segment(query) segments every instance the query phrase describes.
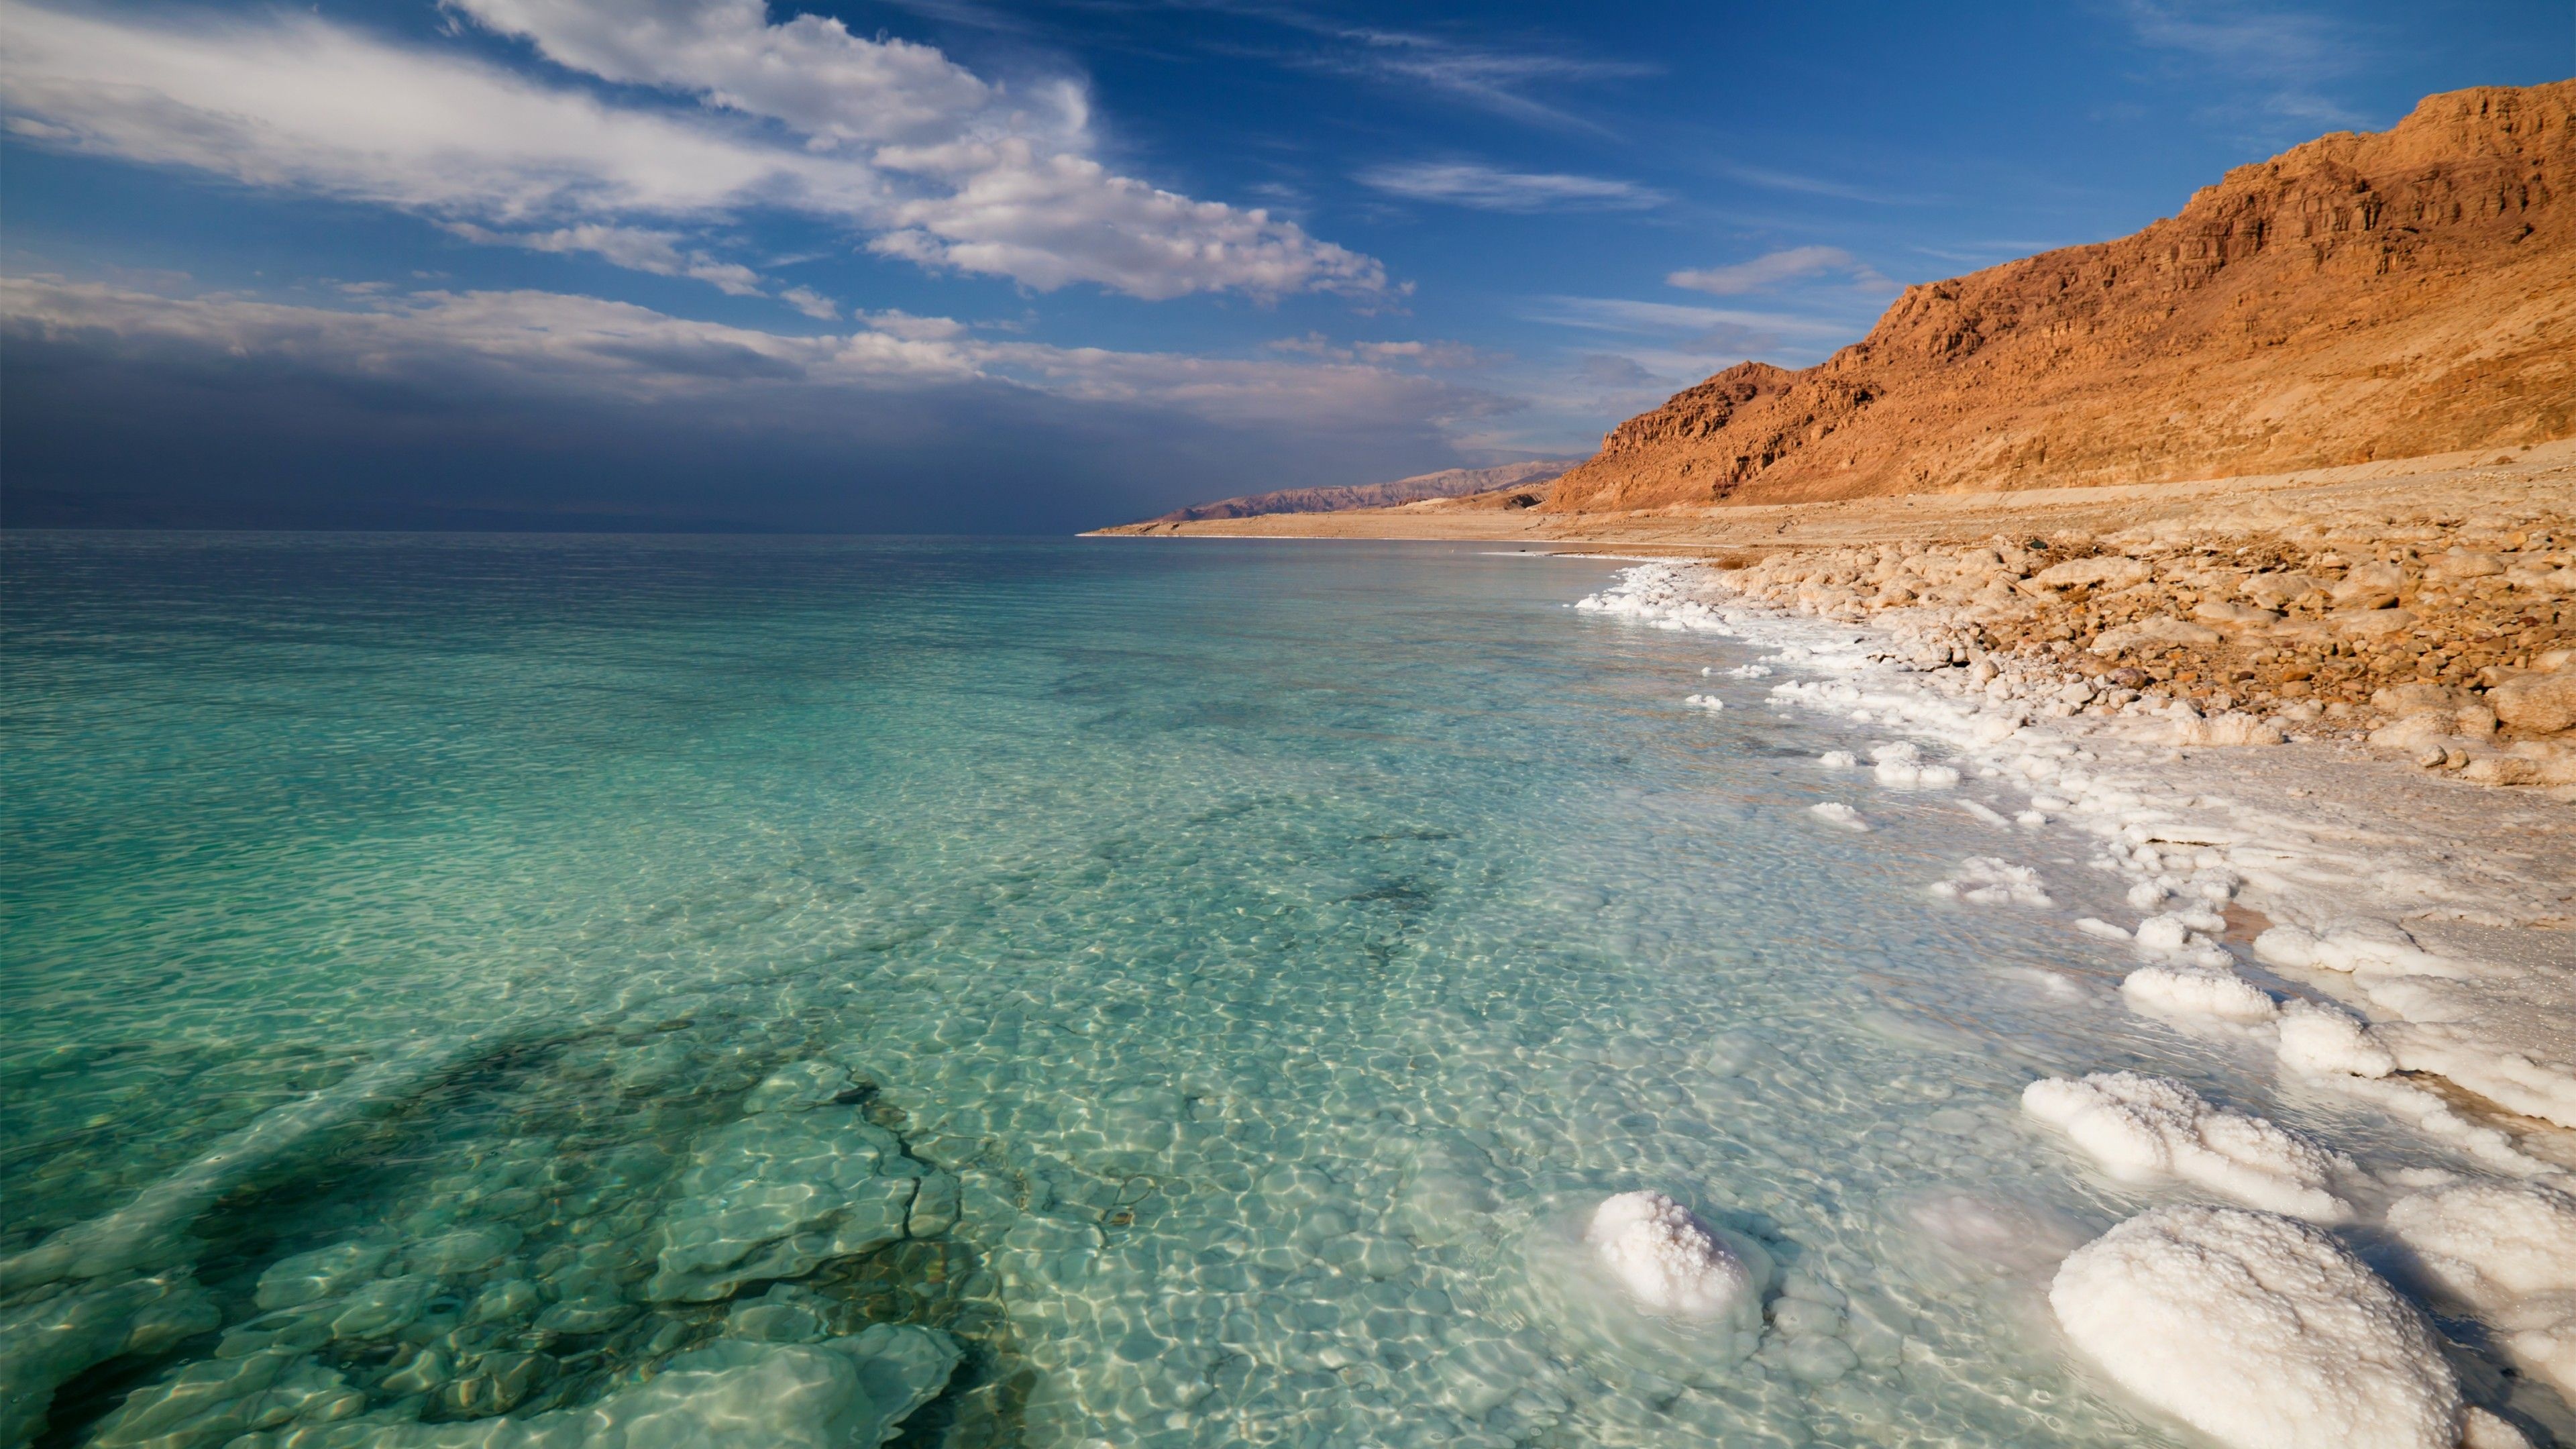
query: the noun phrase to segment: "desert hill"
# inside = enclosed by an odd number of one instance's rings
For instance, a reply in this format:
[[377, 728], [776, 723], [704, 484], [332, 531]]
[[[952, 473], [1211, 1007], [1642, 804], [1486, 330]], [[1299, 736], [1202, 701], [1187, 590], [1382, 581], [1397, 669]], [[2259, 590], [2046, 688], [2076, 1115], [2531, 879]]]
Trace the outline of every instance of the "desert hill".
[[2052, 251], [1962, 277], [1908, 288], [1864, 340], [1803, 371], [1747, 361], [1612, 430], [1597, 457], [1564, 475], [1542, 508], [1559, 514], [1855, 498], [1906, 493], [2098, 486], [2268, 473], [2539, 441], [2576, 434], [2576, 142], [2570, 142], [2576, 80], [2526, 88], [2481, 88], [2431, 96], [2389, 132], [2332, 134], [2229, 174], [2193, 196], [2180, 214], [2122, 239]]
[[1448, 469], [1375, 484], [1279, 490], [1184, 507], [1148, 521], [1103, 532], [1146, 531], [1158, 525], [1298, 513], [1316, 513], [1397, 506], [1426, 499], [1450, 498], [1549, 483], [1582, 459], [1532, 460], [1483, 469]]

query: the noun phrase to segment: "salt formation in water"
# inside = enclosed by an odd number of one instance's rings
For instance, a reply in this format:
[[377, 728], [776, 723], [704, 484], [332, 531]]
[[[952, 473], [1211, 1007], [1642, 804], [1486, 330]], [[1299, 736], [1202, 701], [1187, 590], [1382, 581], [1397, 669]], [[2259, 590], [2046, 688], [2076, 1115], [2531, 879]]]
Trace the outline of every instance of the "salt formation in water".
[[877, 1324], [848, 1337], [825, 1338], [819, 1329], [805, 1342], [756, 1342], [730, 1337], [673, 1357], [650, 1380], [611, 1392], [594, 1403], [514, 1418], [440, 1424], [354, 1420], [235, 1440], [236, 1449], [636, 1449], [646, 1445], [683, 1449], [750, 1444], [779, 1449], [875, 1449], [899, 1432], [904, 1420], [939, 1394], [962, 1356], [946, 1334], [912, 1325]]
[[2390, 1232], [2414, 1255], [2417, 1265], [2439, 1288], [2501, 1330], [2507, 1350], [2524, 1367], [2576, 1403], [2576, 1198], [2543, 1186], [2476, 1182], [2452, 1185], [2406, 1198], [2391, 1206], [2386, 1219]]
[[2315, 1144], [2264, 1119], [2211, 1104], [2186, 1085], [2164, 1078], [2121, 1072], [2089, 1075], [2080, 1081], [2050, 1078], [2031, 1083], [2022, 1094], [2026, 1113], [2059, 1128], [2115, 1178], [2136, 1183], [2172, 1178], [2230, 1196], [2251, 1205], [2329, 1223], [2349, 1219], [2352, 1208], [2329, 1189], [2335, 1172], [2346, 1165]]
[[1956, 785], [1960, 778], [1958, 771], [1951, 766], [1923, 764], [1918, 747], [1910, 742], [1898, 742], [1873, 747], [1870, 753], [1874, 764], [1873, 773], [1879, 784], [1899, 788], [1945, 788]]
[[1840, 802], [1828, 801], [1818, 803], [1810, 807], [1811, 813], [1829, 822], [1852, 830], [1866, 832], [1871, 828], [1850, 805]]
[[2069, 1256], [2056, 1274], [2048, 1300], [2072, 1343], [2124, 1388], [2234, 1449], [2453, 1449], [2461, 1443], [2466, 1413], [2456, 1381], [2423, 1317], [2370, 1269], [2323, 1232], [2287, 1218], [2235, 1208], [2176, 1205], [2132, 1217]]
[[2389, 1050], [2371, 1035], [2364, 1023], [2339, 1009], [2308, 1002], [2291, 1002], [2280, 1009], [2277, 1055], [2283, 1065], [2298, 1072], [2314, 1075], [2344, 1075], [2368, 1079], [2387, 1078], [2397, 1067]]
[[1599, 1261], [1642, 1309], [1650, 1312], [1694, 1321], [1712, 1321], [1727, 1315], [1755, 1286], [1752, 1272], [1737, 1254], [1682, 1204], [1653, 1189], [1612, 1195], [1594, 1211], [1584, 1237]]
[[2269, 995], [2229, 970], [2191, 965], [2155, 965], [2134, 970], [2122, 981], [2122, 995], [2133, 1007], [2152, 1015], [2203, 1016], [2238, 1024], [2255, 1024], [2273, 1020], [2279, 1008]]
[[1979, 904], [2017, 904], [2044, 908], [2052, 903], [2035, 868], [2012, 864], [1996, 857], [1970, 857], [1963, 861], [1957, 874], [1929, 887], [1935, 894]]
[[1717, 696], [1693, 693], [1685, 697], [1685, 703], [1691, 706], [1711, 711], [1722, 711], [1725, 707], [1722, 699]]

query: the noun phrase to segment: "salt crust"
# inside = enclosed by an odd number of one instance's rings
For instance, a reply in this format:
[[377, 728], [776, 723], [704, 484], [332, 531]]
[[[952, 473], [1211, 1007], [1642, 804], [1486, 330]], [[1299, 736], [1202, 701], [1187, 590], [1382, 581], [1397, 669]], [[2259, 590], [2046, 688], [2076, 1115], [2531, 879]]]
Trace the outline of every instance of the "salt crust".
[[[1962, 774], [2029, 791], [2032, 806], [2013, 815], [2026, 828], [2060, 821], [2098, 839], [2102, 863], [2132, 878], [2131, 904], [2153, 913], [2179, 898], [2187, 908], [2220, 906], [2241, 896], [2281, 925], [2258, 938], [2257, 955], [2275, 966], [2336, 973], [2374, 1020], [2368, 1033], [2402, 1071], [2442, 1075], [2512, 1111], [2576, 1128], [2576, 974], [2542, 959], [2472, 959], [2427, 948], [2399, 923], [2411, 911], [2509, 923], [2538, 920], [2564, 908], [2530, 893], [2530, 873], [2495, 869], [2467, 837], [2433, 838], [2419, 819], [2401, 817], [2358, 770], [2333, 776], [2335, 791], [2296, 790], [2261, 807], [2233, 797], [2233, 782], [2172, 750], [2179, 712], [2070, 718], [2056, 665], [1988, 655], [1966, 670], [1944, 667], [1961, 649], [1953, 614], [1927, 609], [1883, 617], [1875, 627], [1800, 621], [1767, 603], [1732, 594], [1724, 572], [1647, 562], [1576, 606], [1678, 630], [1733, 636], [1778, 648], [1766, 663], [1808, 675], [1772, 686], [1774, 703], [1898, 725], [1914, 737], [1915, 759], [1877, 762], [1920, 771], [1921, 741], [1948, 745]], [[2171, 1015], [2198, 1001], [2245, 1015], [2259, 1013], [2250, 993], [2215, 979], [2175, 980], [2183, 968], [2230, 975], [2230, 953], [2209, 938], [2214, 928], [2184, 922], [2181, 943], [2168, 947], [2174, 923], [2155, 926], [2145, 946], [2166, 971], [2123, 995], [2134, 1005]], [[2502, 1132], [2469, 1124], [2418, 1087], [2357, 1076], [2335, 1082], [2493, 1165], [2532, 1164]], [[2000, 882], [1961, 878], [1943, 884], [1963, 898]], [[2270, 1030], [2269, 1023], [2209, 1018], [2237, 1030]], [[2194, 728], [2185, 744], [2214, 744], [2210, 730]], [[1846, 751], [1832, 751], [1821, 764], [1858, 764]], [[2284, 1069], [2312, 1072], [2319, 1060], [2310, 1054]]]
[[2045, 908], [2052, 904], [2035, 869], [2016, 865], [1995, 857], [1970, 857], [1963, 861], [1956, 875], [1928, 887], [1935, 894], [1979, 904], [2015, 904]]
[[1675, 1200], [1651, 1189], [1613, 1195], [1594, 1210], [1584, 1236], [1599, 1263], [1643, 1311], [1703, 1323], [1726, 1317], [1757, 1284], [1745, 1263], [1716, 1233]]
[[1865, 832], [1871, 828], [1859, 815], [1854, 808], [1842, 802], [1828, 801], [1818, 803], [1810, 807], [1811, 813], [1824, 820], [1851, 830]]
[[2457, 1384], [2422, 1316], [2365, 1265], [2320, 1230], [2287, 1218], [2235, 1208], [2175, 1205], [2132, 1217], [2067, 1257], [2048, 1293], [2056, 1318], [2076, 1348], [2130, 1392], [2234, 1449], [2452, 1449], [2461, 1442], [2466, 1414]]
[[2241, 1026], [2271, 1022], [2280, 1010], [2269, 995], [2230, 971], [2185, 965], [2155, 965], [2134, 970], [2122, 981], [2121, 996], [2134, 1008], [2150, 1015], [2212, 1018]]
[[2576, 1197], [2537, 1185], [2468, 1181], [2401, 1199], [2387, 1211], [2387, 1229], [2413, 1255], [2417, 1269], [2439, 1290], [2501, 1329], [2506, 1350], [2524, 1369], [2554, 1385], [2571, 1402], [2576, 1402]]
[[2164, 1078], [2117, 1071], [2074, 1080], [2047, 1078], [2029, 1084], [2021, 1098], [2026, 1114], [2058, 1128], [2116, 1179], [2145, 1183], [2171, 1179], [2197, 1186], [2257, 1207], [2331, 1224], [2350, 1220], [2352, 1207], [2330, 1189], [2336, 1172], [2356, 1170], [2306, 1138], [2259, 1117], [2209, 1103], [2189, 1086]]

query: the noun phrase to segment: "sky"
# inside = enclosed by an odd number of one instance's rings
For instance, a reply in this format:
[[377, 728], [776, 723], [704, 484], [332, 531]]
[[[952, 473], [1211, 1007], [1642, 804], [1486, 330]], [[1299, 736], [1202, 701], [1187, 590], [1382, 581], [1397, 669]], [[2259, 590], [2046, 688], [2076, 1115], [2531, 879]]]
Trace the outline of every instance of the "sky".
[[2576, 65], [2576, 12], [2562, 0], [2417, 0], [2301, 6], [2133, 0], [1982, 4], [1407, 4], [1245, 0], [327, 0], [303, 6], [5, 0], [0, 9], [0, 519], [11, 526], [512, 528], [1057, 533], [1221, 496], [1590, 452], [1615, 423], [1747, 357], [1802, 367], [1861, 337], [1901, 287], [2143, 227], [2225, 172], [2327, 131], [2386, 128], [2428, 92], [2565, 78]]

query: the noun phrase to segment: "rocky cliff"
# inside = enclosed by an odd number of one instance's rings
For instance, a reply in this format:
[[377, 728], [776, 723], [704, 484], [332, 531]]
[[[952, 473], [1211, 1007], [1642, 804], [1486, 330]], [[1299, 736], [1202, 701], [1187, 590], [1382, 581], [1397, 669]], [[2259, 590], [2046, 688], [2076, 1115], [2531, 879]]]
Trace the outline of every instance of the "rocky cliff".
[[2052, 251], [1960, 278], [1908, 288], [1864, 340], [1803, 371], [1747, 361], [1610, 432], [1598, 456], [1561, 478], [1545, 508], [1576, 513], [1730, 503], [1772, 503], [1905, 493], [2096, 485], [2253, 474], [2551, 439], [2576, 433], [2576, 80], [2522, 89], [2482, 88], [2431, 96], [2389, 132], [2329, 134], [2202, 189], [2178, 215], [2119, 240]]

